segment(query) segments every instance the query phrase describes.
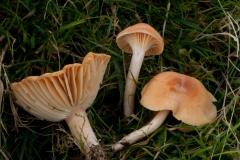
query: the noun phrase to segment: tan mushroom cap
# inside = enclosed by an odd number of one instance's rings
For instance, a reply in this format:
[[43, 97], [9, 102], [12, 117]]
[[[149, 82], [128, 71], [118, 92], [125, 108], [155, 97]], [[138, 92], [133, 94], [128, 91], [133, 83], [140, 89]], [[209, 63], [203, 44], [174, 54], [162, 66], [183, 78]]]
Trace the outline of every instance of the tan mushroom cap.
[[125, 52], [129, 53], [133, 53], [130, 43], [132, 43], [136, 45], [138, 45], [138, 47], [142, 47], [147, 46], [147, 49], [145, 53], [146, 56], [153, 55], [158, 55], [162, 53], [163, 51], [164, 46], [164, 42], [162, 38], [159, 34], [154, 28], [147, 24], [143, 23], [139, 23], [125, 29], [119, 33], [116, 39], [117, 44], [120, 49]]
[[40, 76], [31, 76], [26, 78], [19, 82], [12, 83], [11, 88], [16, 98], [16, 103], [23, 107], [24, 109], [40, 119], [45, 119], [49, 121], [59, 121], [65, 119], [74, 107], [82, 107], [85, 109], [89, 107], [93, 102], [97, 94], [105, 72], [108, 63], [110, 59], [110, 56], [105, 54], [97, 54], [90, 52], [85, 57], [82, 64], [70, 64], [65, 66], [62, 70], [52, 73], [47, 73]]
[[144, 107], [150, 110], [157, 111], [166, 110], [170, 110], [173, 112], [173, 116], [179, 120], [187, 124], [195, 126], [201, 125], [212, 122], [217, 116], [217, 111], [215, 105], [211, 102], [215, 102], [216, 100], [212, 94], [208, 92], [202, 83], [198, 80], [192, 77], [174, 72], [162, 72], [151, 79], [144, 87], [142, 91], [142, 98], [140, 102]]

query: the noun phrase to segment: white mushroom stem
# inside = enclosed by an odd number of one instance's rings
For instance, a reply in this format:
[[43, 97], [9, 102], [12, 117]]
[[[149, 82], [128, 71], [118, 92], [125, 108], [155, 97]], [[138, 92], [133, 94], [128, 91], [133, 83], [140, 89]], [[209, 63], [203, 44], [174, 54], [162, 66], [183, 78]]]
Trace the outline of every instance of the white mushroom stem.
[[70, 115], [65, 119], [74, 138], [82, 151], [87, 157], [91, 154], [92, 154], [93, 150], [92, 149], [97, 147], [99, 146], [100, 148], [100, 145], [94, 133], [90, 124], [86, 113], [85, 110], [80, 107], [78, 108], [74, 108]]
[[129, 69], [127, 77], [125, 86], [124, 99], [124, 105], [123, 103], [124, 109], [124, 115], [128, 117], [129, 116], [133, 113], [134, 109], [134, 100], [136, 89], [136, 82], [138, 82], [138, 78], [145, 54], [145, 50], [141, 48], [135, 47], [136, 48], [132, 48], [133, 52], [133, 53]]
[[159, 128], [166, 118], [170, 112], [170, 110], [162, 110], [164, 111], [159, 111], [155, 117], [148, 123], [150, 124], [145, 125], [145, 126], [129, 134], [123, 138], [118, 142], [112, 146], [113, 151], [116, 152], [123, 149], [123, 148], [132, 144], [143, 138], [152, 133], [157, 129]]

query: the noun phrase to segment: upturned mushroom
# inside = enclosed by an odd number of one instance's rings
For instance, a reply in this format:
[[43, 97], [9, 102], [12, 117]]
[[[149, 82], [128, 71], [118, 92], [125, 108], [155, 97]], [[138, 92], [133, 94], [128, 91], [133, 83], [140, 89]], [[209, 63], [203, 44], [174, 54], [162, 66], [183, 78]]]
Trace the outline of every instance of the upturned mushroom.
[[136, 84], [135, 84], [138, 80], [139, 75], [141, 67], [143, 62], [144, 56], [157, 55], [161, 54], [163, 51], [164, 46], [164, 42], [162, 38], [159, 34], [154, 28], [147, 24], [143, 23], [139, 23], [139, 24], [134, 25], [127, 28], [120, 32], [117, 36], [116, 41], [118, 46], [122, 51], [133, 54], [132, 57], [129, 69], [127, 76], [125, 87], [123, 106], [124, 106], [124, 115], [128, 117], [129, 116], [133, 113], [134, 109], [134, 97], [136, 90]]
[[118, 151], [129, 145], [134, 143], [148, 135], [152, 133], [161, 126], [165, 119], [171, 111], [174, 117], [179, 120], [189, 125], [197, 126], [206, 124], [214, 121], [217, 115], [217, 111], [215, 105], [211, 102], [215, 102], [216, 100], [212, 94], [208, 91], [200, 81], [195, 78], [186, 75], [173, 72], [162, 72], [151, 79], [144, 87], [141, 93], [142, 97], [140, 103], [146, 108], [153, 111], [159, 111], [156, 115], [148, 124], [141, 128], [129, 134], [123, 138], [118, 142], [112, 146], [113, 151]]
[[55, 122], [65, 120], [67, 123], [76, 143], [84, 154], [86, 155], [86, 159], [90, 160], [95, 159], [103, 160], [108, 159], [106, 154], [104, 151], [91, 127], [85, 110], [92, 105], [96, 97], [108, 63], [110, 59], [110, 56], [105, 54], [97, 54], [90, 52], [85, 57], [81, 65], [77, 63], [66, 65], [62, 70], [52, 73], [47, 73], [40, 76], [31, 76], [24, 79], [20, 82], [16, 82], [11, 85], [11, 88], [16, 98], [16, 103], [20, 105], [23, 109], [32, 114], [40, 119]]

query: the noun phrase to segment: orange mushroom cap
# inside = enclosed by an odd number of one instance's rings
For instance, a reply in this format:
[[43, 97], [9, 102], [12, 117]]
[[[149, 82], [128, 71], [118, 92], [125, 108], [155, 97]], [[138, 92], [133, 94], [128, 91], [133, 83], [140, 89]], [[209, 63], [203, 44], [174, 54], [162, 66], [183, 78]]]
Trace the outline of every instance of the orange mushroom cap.
[[125, 29], [119, 33], [116, 39], [117, 44], [119, 48], [125, 52], [129, 53], [133, 53], [131, 46], [131, 43], [133, 46], [133, 44], [139, 47], [140, 48], [147, 47], [145, 54], [146, 56], [153, 55], [157, 55], [162, 53], [163, 51], [164, 46], [164, 42], [162, 38], [159, 34], [154, 28], [149, 25], [145, 23], [139, 23]]
[[110, 59], [110, 56], [105, 54], [97, 54], [90, 52], [85, 57], [82, 64], [70, 64], [65, 66], [62, 70], [52, 73], [46, 73], [40, 76], [31, 76], [26, 78], [19, 82], [12, 83], [11, 88], [16, 98], [16, 103], [23, 107], [24, 109], [40, 119], [45, 119], [49, 121], [59, 121], [65, 119], [67, 117], [74, 107], [81, 107], [87, 109], [93, 102], [97, 94], [105, 72], [108, 63]]
[[215, 105], [211, 102], [215, 102], [216, 100], [212, 94], [208, 91], [200, 81], [195, 78], [185, 75], [174, 72], [163, 72], [153, 77], [144, 87], [141, 93], [142, 94], [142, 98], [140, 102], [144, 107], [148, 109], [153, 111], [170, 110], [173, 112], [173, 116], [179, 120], [187, 124], [196, 126], [201, 125], [212, 122], [217, 116], [217, 111]]

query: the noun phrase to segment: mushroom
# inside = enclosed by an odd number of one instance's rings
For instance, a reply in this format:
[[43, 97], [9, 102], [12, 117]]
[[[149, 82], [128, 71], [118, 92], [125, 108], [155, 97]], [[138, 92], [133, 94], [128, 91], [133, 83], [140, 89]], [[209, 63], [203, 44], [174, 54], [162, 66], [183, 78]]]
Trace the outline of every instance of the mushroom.
[[16, 98], [16, 103], [20, 105], [23, 109], [32, 114], [40, 119], [55, 122], [65, 120], [74, 138], [75, 142], [86, 156], [86, 159], [98, 159], [103, 160], [107, 159], [106, 155], [102, 147], [99, 143], [92, 129], [87, 116], [86, 111], [93, 103], [96, 97], [108, 63], [110, 59], [110, 56], [105, 54], [97, 54], [90, 52], [85, 57], [81, 65], [77, 63], [66, 65], [62, 70], [52, 73], [46, 73], [40, 76], [31, 76], [24, 79], [20, 82], [12, 83], [11, 88]]
[[161, 54], [163, 51], [164, 46], [164, 42], [162, 38], [159, 34], [154, 28], [147, 24], [143, 23], [139, 23], [125, 29], [118, 34], [116, 40], [118, 46], [122, 51], [133, 54], [132, 57], [127, 77], [125, 86], [124, 99], [123, 105], [124, 107], [124, 115], [128, 117], [129, 116], [133, 113], [134, 109], [134, 95], [136, 91], [136, 86], [135, 82], [139, 81], [138, 80], [140, 70], [143, 62], [144, 56], [157, 55]]
[[170, 112], [171, 110], [173, 114], [176, 119], [180, 120], [184, 123], [195, 126], [203, 125], [214, 121], [217, 115], [217, 111], [215, 105], [211, 102], [215, 102], [216, 100], [212, 94], [208, 91], [200, 81], [192, 77], [174, 72], [168, 71], [170, 72], [163, 72], [153, 77], [144, 87], [141, 93], [142, 97], [140, 103], [146, 108], [153, 111], [158, 111], [156, 115], [148, 124], [141, 128], [129, 134], [123, 138], [118, 142], [111, 147], [115, 152], [120, 150], [127, 146], [136, 142], [145, 136], [150, 134], [160, 127], [163, 122]]

